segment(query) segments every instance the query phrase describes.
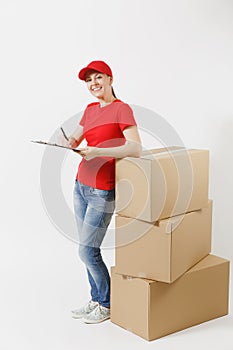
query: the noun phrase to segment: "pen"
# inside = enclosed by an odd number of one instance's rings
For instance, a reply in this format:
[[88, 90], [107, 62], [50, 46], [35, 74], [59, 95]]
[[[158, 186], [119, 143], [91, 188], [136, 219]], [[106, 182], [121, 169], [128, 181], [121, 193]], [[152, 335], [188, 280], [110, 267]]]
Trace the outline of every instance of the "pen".
[[62, 127], [60, 128], [63, 134], [63, 135], [68, 142], [69, 140]]

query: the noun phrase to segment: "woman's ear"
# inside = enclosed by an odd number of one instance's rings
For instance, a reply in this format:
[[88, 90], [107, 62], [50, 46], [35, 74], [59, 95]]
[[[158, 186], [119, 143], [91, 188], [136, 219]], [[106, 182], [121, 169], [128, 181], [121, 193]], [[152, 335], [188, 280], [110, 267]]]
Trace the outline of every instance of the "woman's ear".
[[110, 80], [109, 79], [111, 86], [113, 82], [113, 77], [109, 76]]

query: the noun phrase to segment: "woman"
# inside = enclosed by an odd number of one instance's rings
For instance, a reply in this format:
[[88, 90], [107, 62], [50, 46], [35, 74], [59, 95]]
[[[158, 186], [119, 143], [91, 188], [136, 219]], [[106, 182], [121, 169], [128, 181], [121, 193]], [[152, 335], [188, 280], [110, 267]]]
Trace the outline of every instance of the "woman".
[[83, 158], [79, 166], [75, 182], [74, 195], [74, 208], [79, 238], [79, 256], [85, 265], [91, 289], [91, 300], [81, 308], [72, 311], [72, 318], [82, 318], [85, 323], [98, 323], [110, 318], [110, 277], [106, 266], [102, 259], [100, 247], [103, 240], [114, 211], [115, 195], [115, 158], [122, 158], [128, 156], [139, 157], [141, 153], [141, 142], [132, 110], [129, 105], [116, 98], [112, 85], [113, 77], [110, 67], [104, 61], [93, 61], [79, 72], [79, 78], [85, 81], [90, 92], [98, 101], [90, 104], [86, 107], [77, 129], [70, 136], [67, 144], [75, 149], [85, 137], [88, 147], [81, 148], [79, 153]]

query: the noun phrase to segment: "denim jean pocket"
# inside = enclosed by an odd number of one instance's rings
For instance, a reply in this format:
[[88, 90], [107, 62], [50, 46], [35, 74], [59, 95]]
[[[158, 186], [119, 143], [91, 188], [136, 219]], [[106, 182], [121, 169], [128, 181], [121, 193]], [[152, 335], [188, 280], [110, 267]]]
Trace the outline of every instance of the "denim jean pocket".
[[109, 193], [109, 192], [108, 190], [104, 190], [91, 187], [90, 189], [90, 193], [97, 196], [103, 197], [107, 197]]

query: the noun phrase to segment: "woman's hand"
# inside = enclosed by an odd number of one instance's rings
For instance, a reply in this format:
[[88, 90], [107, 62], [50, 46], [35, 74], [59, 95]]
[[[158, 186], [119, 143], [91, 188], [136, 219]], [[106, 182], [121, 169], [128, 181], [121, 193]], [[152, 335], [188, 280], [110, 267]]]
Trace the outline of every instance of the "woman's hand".
[[68, 142], [68, 147], [75, 148], [77, 147], [79, 143], [75, 138], [71, 137], [70, 136], [67, 142]]
[[86, 160], [90, 160], [96, 157], [97, 155], [98, 157], [98, 148], [96, 147], [91, 147], [90, 146], [83, 148], [79, 148], [79, 150], [73, 152], [77, 152]]
[[75, 148], [78, 146], [78, 141], [73, 137], [69, 137], [68, 140], [65, 139], [63, 135], [61, 135], [58, 139], [58, 144], [59, 144], [66, 147]]

